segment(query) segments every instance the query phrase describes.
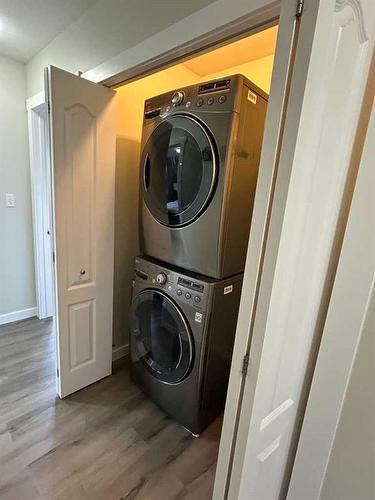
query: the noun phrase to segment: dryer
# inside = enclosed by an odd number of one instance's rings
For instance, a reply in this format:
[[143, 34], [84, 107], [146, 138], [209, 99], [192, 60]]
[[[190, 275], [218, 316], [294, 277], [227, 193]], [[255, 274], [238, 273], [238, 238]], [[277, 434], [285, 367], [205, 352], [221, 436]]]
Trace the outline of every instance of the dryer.
[[214, 278], [221, 278], [243, 272], [252, 213], [267, 103], [267, 95], [251, 82], [240, 74], [192, 86], [148, 99], [145, 103], [140, 168], [140, 244], [142, 253], [172, 264]]
[[242, 282], [242, 274], [223, 280], [215, 280], [186, 272], [172, 266], [168, 266], [145, 257], [137, 257], [135, 263], [130, 320], [131, 377], [134, 381], [159, 407], [194, 434], [199, 434], [224, 408], [234, 340]]

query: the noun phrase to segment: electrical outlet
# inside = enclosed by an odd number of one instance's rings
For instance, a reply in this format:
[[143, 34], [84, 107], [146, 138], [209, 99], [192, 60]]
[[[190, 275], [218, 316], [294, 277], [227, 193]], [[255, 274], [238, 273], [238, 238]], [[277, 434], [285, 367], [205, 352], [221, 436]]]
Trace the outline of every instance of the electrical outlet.
[[5, 206], [8, 208], [15, 208], [16, 205], [15, 194], [11, 193], [5, 193]]

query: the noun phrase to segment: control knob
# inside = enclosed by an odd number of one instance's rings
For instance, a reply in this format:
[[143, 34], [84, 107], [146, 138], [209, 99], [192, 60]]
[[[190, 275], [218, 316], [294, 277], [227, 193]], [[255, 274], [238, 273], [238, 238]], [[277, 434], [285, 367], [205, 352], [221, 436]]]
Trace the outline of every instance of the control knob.
[[171, 101], [174, 106], [181, 104], [184, 98], [184, 94], [182, 91], [178, 91], [173, 94]]
[[163, 285], [167, 282], [167, 276], [164, 272], [160, 272], [156, 277], [156, 280], [158, 284]]

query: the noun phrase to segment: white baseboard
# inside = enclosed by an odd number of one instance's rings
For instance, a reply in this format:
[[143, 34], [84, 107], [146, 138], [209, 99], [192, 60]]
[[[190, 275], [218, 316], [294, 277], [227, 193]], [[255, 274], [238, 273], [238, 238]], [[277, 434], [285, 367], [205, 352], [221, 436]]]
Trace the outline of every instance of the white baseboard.
[[34, 308], [30, 308], [16, 311], [13, 312], [0, 315], [0, 325], [1, 325], [18, 321], [36, 316], [38, 312], [38, 308], [36, 307], [32, 307]]
[[117, 347], [112, 350], [112, 360], [113, 362], [118, 360], [128, 355], [129, 351], [129, 345], [127, 344], [122, 346]]

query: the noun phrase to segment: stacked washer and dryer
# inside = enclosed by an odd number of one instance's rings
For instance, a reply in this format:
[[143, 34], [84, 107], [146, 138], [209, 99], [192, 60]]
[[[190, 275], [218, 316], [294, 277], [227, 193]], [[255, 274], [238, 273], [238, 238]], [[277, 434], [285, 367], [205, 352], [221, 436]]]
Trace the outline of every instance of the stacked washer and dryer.
[[168, 414], [197, 436], [224, 408], [232, 354], [260, 155], [268, 95], [241, 75], [229, 77], [191, 86], [151, 98], [145, 102], [140, 167], [140, 242], [143, 255], [135, 259], [130, 325], [131, 376], [145, 393]]

